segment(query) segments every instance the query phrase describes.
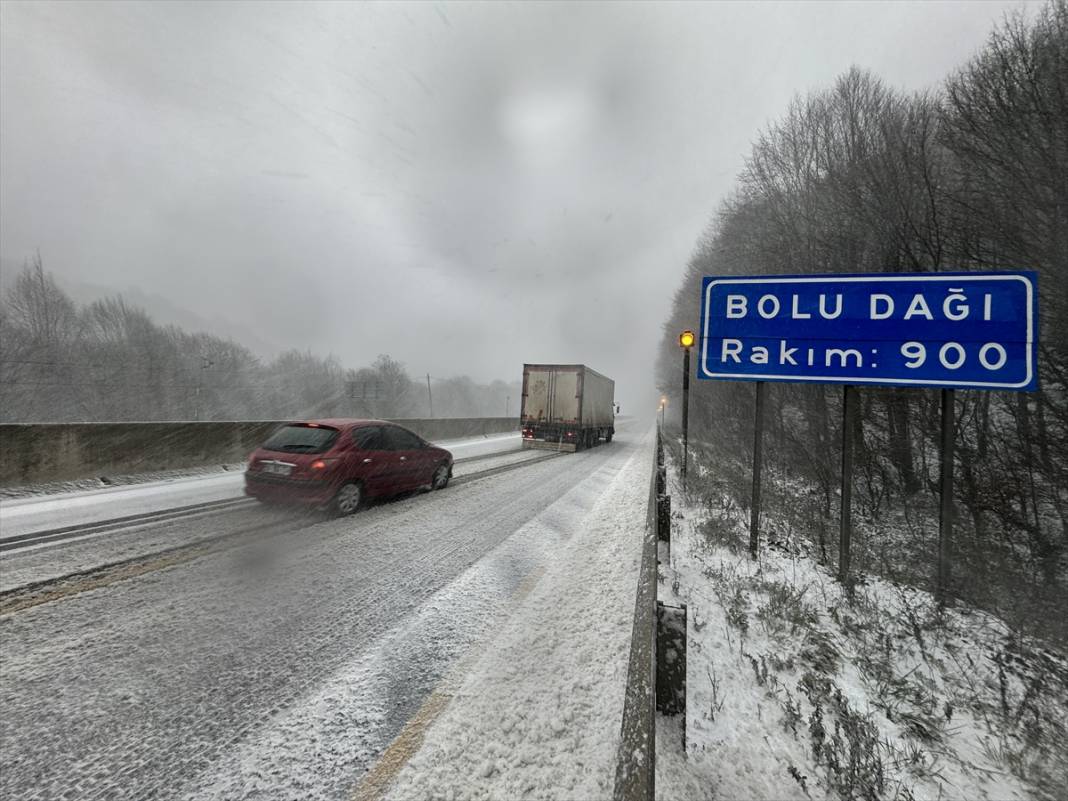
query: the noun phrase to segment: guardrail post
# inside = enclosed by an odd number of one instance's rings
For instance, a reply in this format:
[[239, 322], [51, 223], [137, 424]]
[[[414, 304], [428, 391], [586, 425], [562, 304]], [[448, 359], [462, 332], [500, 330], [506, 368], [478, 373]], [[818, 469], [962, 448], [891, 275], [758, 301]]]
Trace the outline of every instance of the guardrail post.
[[670, 558], [670, 544], [671, 540], [670, 519], [671, 497], [666, 493], [667, 477], [662, 444], [658, 436], [657, 447], [657, 462], [655, 470], [656, 526], [657, 540], [666, 543], [667, 557]]
[[670, 543], [670, 516], [671, 496], [667, 495], [659, 495], [657, 498], [657, 537], [659, 541]]
[[686, 661], [687, 605], [671, 606], [657, 601], [657, 620], [656, 651], [657, 659], [656, 682], [656, 710], [667, 715], [686, 714]]

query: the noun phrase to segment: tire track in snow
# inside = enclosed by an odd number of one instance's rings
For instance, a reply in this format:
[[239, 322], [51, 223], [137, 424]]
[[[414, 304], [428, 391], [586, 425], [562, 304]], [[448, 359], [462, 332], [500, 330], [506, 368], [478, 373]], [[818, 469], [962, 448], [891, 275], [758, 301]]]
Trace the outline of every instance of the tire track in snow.
[[[293, 520], [289, 519], [265, 526], [260, 522], [171, 547], [95, 566], [87, 570], [75, 571], [47, 579], [0, 591], [0, 616], [13, 613], [41, 604], [64, 599], [79, 593], [108, 586], [113, 583], [189, 562], [236, 546], [231, 540], [253, 533], [263, 537], [284, 534], [292, 528]], [[558, 454], [549, 455], [516, 461], [457, 477], [451, 484], [462, 484], [557, 458]], [[132, 521], [105, 521], [116, 525], [101, 533], [122, 530], [124, 522], [137, 526], [160, 522], [160, 513], [150, 513], [147, 523]], [[196, 517], [203, 512], [198, 505], [164, 517], [166, 523], [181, 518]], [[78, 531], [63, 530], [72, 539], [80, 539]], [[470, 457], [471, 461], [490, 458], [498, 454]], [[221, 514], [231, 509], [218, 511], [209, 508], [208, 513]], [[93, 531], [102, 524], [94, 523], [86, 528]], [[248, 508], [250, 504], [241, 502], [240, 507]]]

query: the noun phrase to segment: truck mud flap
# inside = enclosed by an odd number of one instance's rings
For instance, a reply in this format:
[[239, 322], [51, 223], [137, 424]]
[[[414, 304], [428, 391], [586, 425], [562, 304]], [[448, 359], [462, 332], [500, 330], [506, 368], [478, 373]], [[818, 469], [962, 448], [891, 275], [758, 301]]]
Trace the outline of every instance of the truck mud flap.
[[562, 443], [550, 442], [539, 440], [523, 439], [523, 449], [546, 450], [550, 451], [571, 452], [576, 452], [576, 445], [573, 443]]

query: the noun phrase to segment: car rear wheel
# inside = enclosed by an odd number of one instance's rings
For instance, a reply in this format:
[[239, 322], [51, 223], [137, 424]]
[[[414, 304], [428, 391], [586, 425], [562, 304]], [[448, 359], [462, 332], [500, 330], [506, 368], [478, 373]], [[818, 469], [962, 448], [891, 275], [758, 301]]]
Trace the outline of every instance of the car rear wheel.
[[353, 482], [342, 485], [337, 492], [333, 500], [333, 507], [336, 512], [341, 515], [348, 515], [357, 511], [363, 503], [363, 489], [361, 484]]
[[433, 475], [431, 485], [433, 490], [443, 489], [447, 486], [451, 476], [451, 472], [447, 464], [443, 463], [436, 468]]

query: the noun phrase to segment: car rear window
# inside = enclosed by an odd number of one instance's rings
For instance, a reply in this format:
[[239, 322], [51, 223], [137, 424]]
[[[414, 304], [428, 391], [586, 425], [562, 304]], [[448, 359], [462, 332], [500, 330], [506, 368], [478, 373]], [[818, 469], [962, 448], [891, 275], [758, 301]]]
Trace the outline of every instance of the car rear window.
[[333, 444], [339, 433], [337, 429], [319, 426], [295, 425], [289, 425], [281, 428], [272, 435], [263, 445], [265, 449], [284, 452], [303, 453], [313, 453], [325, 451]]

